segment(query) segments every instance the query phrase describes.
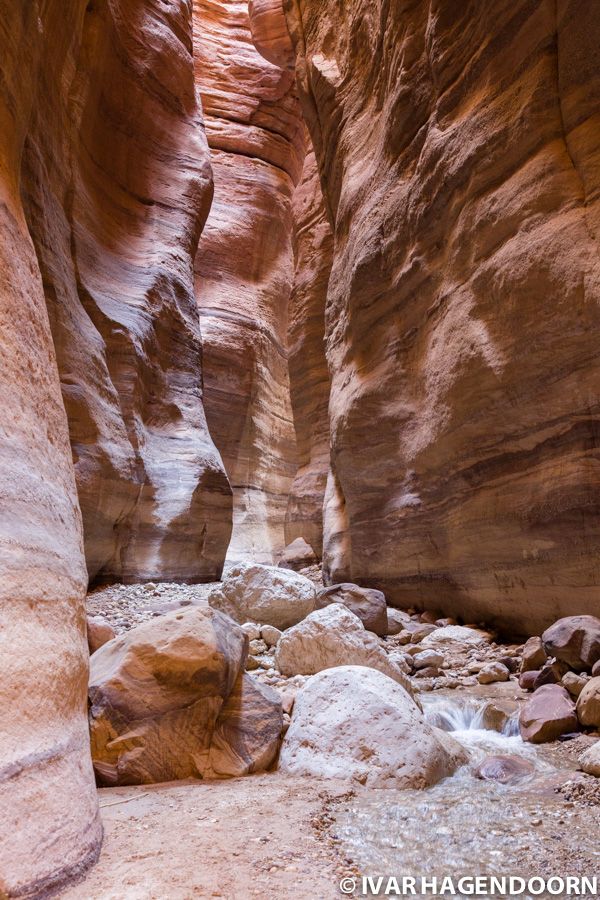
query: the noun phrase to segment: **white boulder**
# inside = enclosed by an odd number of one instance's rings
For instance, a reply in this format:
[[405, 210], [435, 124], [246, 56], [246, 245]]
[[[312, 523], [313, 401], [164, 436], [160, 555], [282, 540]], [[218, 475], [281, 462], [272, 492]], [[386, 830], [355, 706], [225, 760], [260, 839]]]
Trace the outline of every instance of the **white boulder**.
[[298, 623], [314, 609], [316, 597], [316, 590], [313, 582], [292, 570], [257, 564], [242, 563], [230, 569], [221, 585], [209, 594], [208, 601], [212, 607], [225, 613], [239, 623], [255, 622], [264, 625], [271, 625], [282, 630]]
[[358, 666], [345, 666], [327, 670], [315, 675], [297, 695], [290, 727], [283, 741], [279, 764], [280, 770], [289, 774], [328, 778], [351, 778], [369, 786], [401, 788], [425, 788], [451, 774], [468, 759], [466, 751], [449, 735], [426, 723], [420, 709], [403, 687], [379, 671]]

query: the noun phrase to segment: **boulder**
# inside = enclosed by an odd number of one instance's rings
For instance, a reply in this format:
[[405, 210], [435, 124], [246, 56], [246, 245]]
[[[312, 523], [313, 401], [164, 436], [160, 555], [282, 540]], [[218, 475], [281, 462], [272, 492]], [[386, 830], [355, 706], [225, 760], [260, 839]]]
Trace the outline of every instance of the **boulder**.
[[590, 615], [578, 615], [561, 618], [542, 634], [542, 641], [547, 654], [565, 662], [575, 671], [589, 671], [600, 658], [600, 619]]
[[261, 639], [261, 630], [259, 626], [255, 623], [251, 622], [247, 622], [241, 626], [243, 630], [247, 635], [250, 642]]
[[101, 616], [91, 616], [87, 615], [87, 638], [89, 651], [90, 655], [96, 652], [102, 646], [109, 641], [115, 638], [116, 634], [113, 628], [107, 620]]
[[585, 772], [596, 777], [600, 777], [600, 741], [597, 741], [582, 753], [579, 757], [578, 763], [580, 768]]
[[[278, 712], [256, 696], [242, 677], [247, 651], [247, 637], [242, 629], [223, 614], [209, 607], [193, 606], [147, 622], [107, 643], [90, 658], [89, 713], [92, 759], [99, 783], [106, 785], [151, 783], [211, 775], [211, 744], [216, 731], [218, 738], [218, 759], [226, 757], [224, 746], [228, 733], [235, 736], [229, 758], [242, 768], [242, 758], [254, 772], [269, 757]], [[270, 724], [263, 727], [252, 738], [248, 735], [256, 723], [268, 719]], [[248, 722], [241, 722], [248, 711]]]
[[435, 667], [437, 668], [443, 665], [444, 659], [443, 654], [431, 649], [422, 650], [412, 657], [413, 666], [415, 670], [424, 669], [428, 667]]
[[567, 691], [561, 685], [544, 685], [538, 689], [522, 708], [519, 717], [519, 727], [522, 739], [532, 743], [542, 743], [555, 740], [563, 734], [577, 731], [579, 726], [575, 712], [575, 706]]
[[477, 681], [481, 684], [490, 684], [498, 682], [504, 682], [509, 680], [510, 672], [506, 666], [499, 662], [489, 662], [482, 667], [477, 676]]
[[582, 725], [587, 726], [600, 727], [600, 677], [594, 677], [589, 680], [583, 688], [577, 700], [577, 717]]
[[411, 634], [411, 640], [415, 643], [421, 642], [437, 630], [435, 625], [427, 623], [411, 623], [411, 625], [406, 628]]
[[533, 686], [533, 691], [546, 684], [557, 684], [561, 683], [563, 677], [569, 670], [567, 665], [563, 662], [550, 657], [539, 671], [534, 681]]
[[297, 571], [303, 568], [314, 565], [318, 563], [318, 559], [313, 549], [302, 537], [299, 537], [286, 546], [282, 556], [278, 564], [278, 567]]
[[534, 669], [533, 671], [523, 672], [519, 677], [519, 685], [522, 689], [530, 692], [534, 690], [534, 685], [537, 678], [540, 672]]
[[424, 788], [453, 773], [468, 758], [465, 750], [450, 736], [427, 724], [419, 708], [403, 688], [380, 671], [359, 666], [343, 666], [316, 674], [297, 695], [290, 727], [283, 741], [279, 765], [280, 770], [288, 774], [328, 778], [351, 778], [371, 787]]
[[392, 607], [387, 608], [388, 629], [387, 633], [391, 636], [399, 635], [401, 632], [405, 631], [407, 623], [411, 621], [410, 617], [406, 612]]
[[576, 698], [580, 695], [588, 680], [589, 679], [568, 670], [561, 679], [561, 683], [572, 697]]
[[248, 675], [240, 673], [233, 690], [223, 705], [216, 723], [210, 747], [207, 774], [219, 776], [241, 776], [267, 770], [276, 758], [283, 727], [282, 700], [275, 691]]
[[516, 701], [507, 699], [494, 699], [487, 702], [481, 712], [481, 723], [483, 728], [501, 733], [505, 730], [509, 722], [518, 710], [518, 705]]
[[523, 648], [521, 663], [521, 671], [522, 673], [534, 670], [540, 670], [545, 664], [547, 660], [547, 655], [540, 637], [535, 636], [528, 639]]
[[264, 625], [260, 631], [262, 639], [268, 647], [276, 646], [282, 634], [281, 630], [270, 625]]
[[372, 589], [363, 588], [351, 583], [343, 583], [324, 588], [318, 592], [315, 607], [317, 609], [322, 609], [333, 603], [339, 603], [343, 605], [360, 618], [366, 629], [380, 636], [385, 636], [389, 633], [388, 626], [388, 615], [385, 595], [380, 591]]
[[376, 637], [365, 629], [360, 619], [342, 604], [334, 603], [326, 608], [313, 612], [304, 621], [283, 633], [275, 652], [276, 666], [283, 675], [290, 676], [299, 674], [310, 675], [335, 667], [352, 665], [363, 666], [379, 670], [400, 684], [410, 693], [411, 689], [405, 674], [390, 660]]
[[451, 645], [457, 645], [474, 646], [488, 643], [491, 639], [491, 635], [487, 632], [477, 629], [456, 625], [449, 625], [438, 628], [433, 628], [428, 635], [424, 636], [421, 642], [423, 647], [439, 647], [446, 644]]
[[227, 614], [237, 622], [254, 622], [271, 625], [283, 630], [300, 622], [315, 608], [316, 590], [313, 582], [292, 570], [257, 564], [242, 563], [230, 569], [221, 585], [210, 593], [208, 598], [210, 606]]
[[474, 774], [480, 779], [495, 781], [502, 784], [506, 784], [521, 780], [533, 774], [535, 767], [531, 761], [519, 756], [499, 754], [487, 757], [476, 767]]

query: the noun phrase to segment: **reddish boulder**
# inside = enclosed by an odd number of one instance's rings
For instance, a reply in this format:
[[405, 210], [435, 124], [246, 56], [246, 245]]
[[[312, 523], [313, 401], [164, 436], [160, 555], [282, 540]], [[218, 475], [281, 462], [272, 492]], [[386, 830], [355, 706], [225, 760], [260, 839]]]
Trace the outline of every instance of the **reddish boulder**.
[[523, 648], [521, 667], [522, 673], [534, 670], [540, 670], [545, 664], [547, 660], [547, 656], [543, 645], [542, 640], [539, 636], [535, 636], [528, 639]]
[[594, 677], [582, 689], [577, 700], [577, 715], [581, 724], [585, 726], [596, 727], [600, 727], [600, 677]]
[[363, 588], [351, 583], [342, 583], [322, 589], [317, 595], [316, 608], [321, 609], [333, 603], [339, 603], [343, 605], [356, 615], [362, 622], [366, 629], [380, 636], [388, 635], [388, 619], [385, 595], [380, 591], [372, 589]]
[[533, 670], [522, 673], [519, 678], [519, 686], [524, 690], [529, 691], [533, 691], [535, 682], [540, 673], [538, 670]]
[[563, 661], [576, 671], [589, 671], [600, 658], [600, 619], [595, 616], [587, 615], [562, 617], [542, 634], [542, 640], [546, 653]]
[[574, 704], [567, 691], [561, 685], [544, 685], [534, 692], [532, 697], [521, 710], [519, 718], [519, 726], [522, 739], [532, 743], [543, 743], [555, 740], [563, 734], [577, 731], [579, 727]]
[[101, 616], [87, 616], [87, 638], [90, 655], [97, 651], [103, 645], [114, 638], [116, 634], [113, 628], [108, 621]]

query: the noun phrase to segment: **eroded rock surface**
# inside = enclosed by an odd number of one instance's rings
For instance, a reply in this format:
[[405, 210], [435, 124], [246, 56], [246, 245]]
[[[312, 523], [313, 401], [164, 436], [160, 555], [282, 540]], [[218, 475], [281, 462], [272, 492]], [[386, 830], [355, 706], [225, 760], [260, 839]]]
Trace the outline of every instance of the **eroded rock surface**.
[[220, 451], [234, 492], [234, 532], [228, 555], [231, 561], [250, 560], [273, 564], [286, 544], [284, 525], [288, 492], [295, 470], [295, 438], [291, 413], [287, 353], [287, 307], [293, 276], [292, 249], [292, 196], [301, 171], [304, 148], [304, 128], [296, 95], [293, 72], [279, 67], [261, 56], [253, 44], [247, 0], [194, 0], [196, 82], [201, 93], [216, 191], [210, 217], [201, 239], [195, 266], [196, 296], [200, 310], [203, 341], [204, 402], [211, 435]]
[[315, 608], [316, 590], [313, 582], [298, 573], [285, 569], [257, 564], [242, 563], [229, 569], [221, 585], [212, 590], [208, 598], [209, 603], [216, 609], [220, 610], [241, 624], [252, 622], [274, 626], [279, 629], [285, 629], [300, 622]]
[[380, 588], [399, 605], [441, 606], [472, 621], [493, 620], [504, 629], [530, 634], [571, 609], [594, 612], [597, 602], [596, 559], [599, 539], [597, 433], [599, 362], [594, 343], [600, 324], [600, 263], [596, 244], [600, 220], [600, 80], [596, 50], [600, 27], [591, 5], [584, 2], [503, 2], [458, 6], [450, 0], [434, 5], [325, 0], [284, 1], [296, 52], [299, 91], [316, 154], [335, 246], [327, 297], [324, 332], [331, 380], [330, 402], [331, 466], [325, 509], [325, 566], [333, 581], [354, 580]]

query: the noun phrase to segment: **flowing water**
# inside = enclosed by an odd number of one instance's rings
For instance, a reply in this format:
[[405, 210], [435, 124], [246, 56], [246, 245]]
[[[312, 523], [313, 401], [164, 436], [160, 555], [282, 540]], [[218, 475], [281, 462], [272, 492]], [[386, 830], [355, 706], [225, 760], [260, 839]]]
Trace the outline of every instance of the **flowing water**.
[[[448, 732], [469, 751], [470, 762], [453, 776], [424, 791], [377, 789], [362, 793], [337, 810], [334, 831], [342, 856], [352, 860], [363, 875], [428, 878], [449, 876], [457, 882], [461, 876], [518, 876], [527, 880], [533, 877], [598, 876], [600, 884], [600, 851], [597, 831], [586, 809], [577, 808], [554, 789], [574, 775], [553, 751], [522, 742], [515, 717], [507, 719], [500, 733], [483, 727], [485, 701], [469, 700], [462, 702], [437, 695], [424, 695], [424, 708], [428, 722]], [[524, 761], [525, 776], [506, 784], [476, 778], [475, 768], [490, 755], [508, 755]], [[517, 895], [526, 900], [535, 896], [526, 891]], [[596, 895], [584, 892], [572, 896], [589, 897]], [[513, 896], [496, 890], [494, 896]], [[473, 896], [468, 893], [453, 894], [458, 897]]]

